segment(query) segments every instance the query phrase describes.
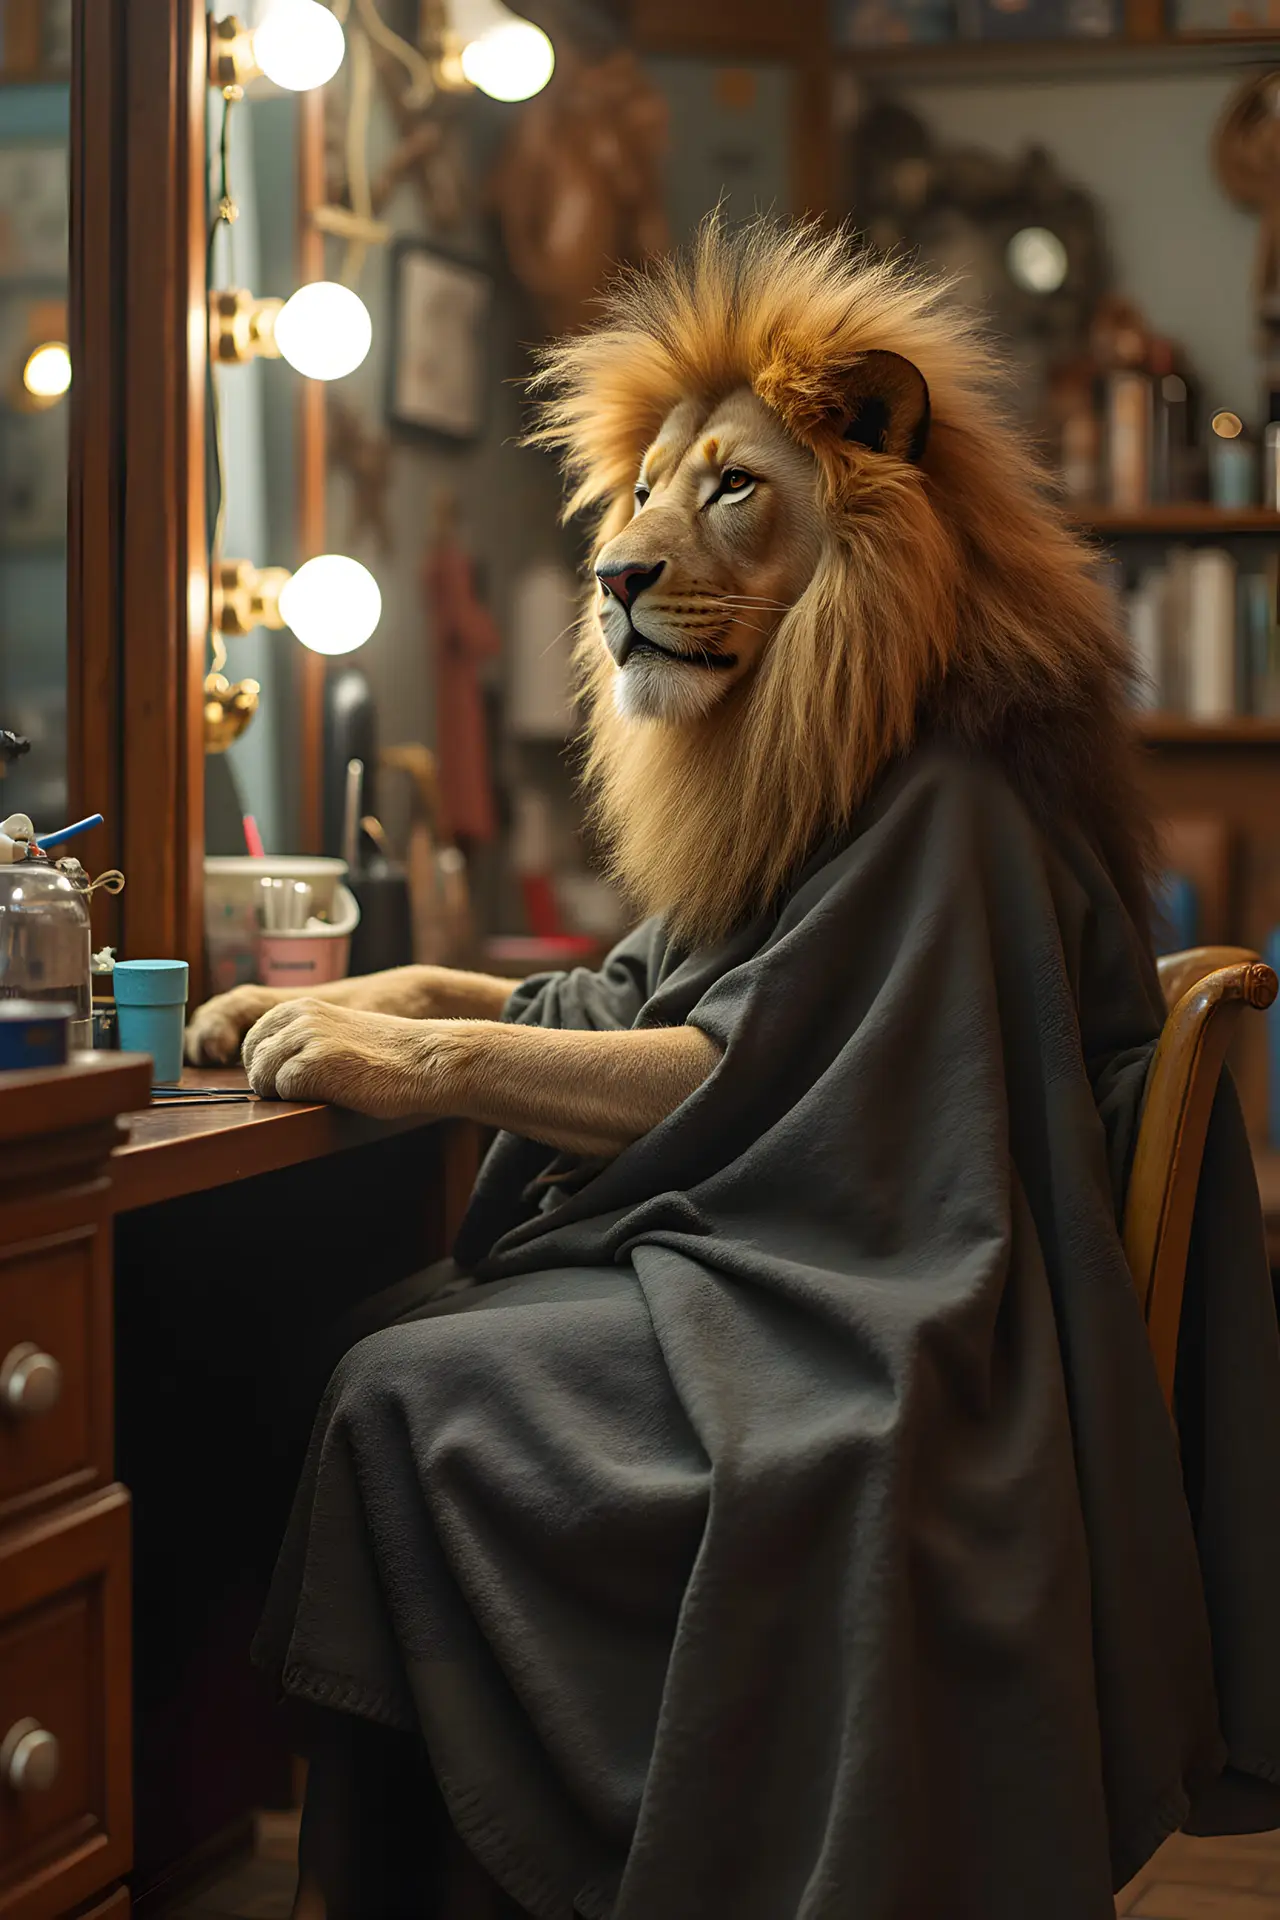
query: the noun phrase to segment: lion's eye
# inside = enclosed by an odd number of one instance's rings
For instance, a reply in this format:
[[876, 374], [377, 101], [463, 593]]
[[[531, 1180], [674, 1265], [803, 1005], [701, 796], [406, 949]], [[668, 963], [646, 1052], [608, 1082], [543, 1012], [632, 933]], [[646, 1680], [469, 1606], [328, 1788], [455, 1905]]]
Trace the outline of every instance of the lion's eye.
[[745, 470], [730, 468], [723, 472], [719, 485], [712, 497], [712, 501], [740, 500], [751, 494], [756, 484], [756, 477]]
[[634, 493], [636, 511], [643, 509], [650, 496], [650, 489], [641, 483], [636, 486]]

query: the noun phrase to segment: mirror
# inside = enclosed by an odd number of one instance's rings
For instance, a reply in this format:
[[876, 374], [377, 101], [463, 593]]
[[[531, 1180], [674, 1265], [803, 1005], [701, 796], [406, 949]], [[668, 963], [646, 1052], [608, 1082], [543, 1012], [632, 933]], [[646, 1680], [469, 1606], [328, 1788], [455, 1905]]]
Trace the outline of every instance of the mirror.
[[[296, 748], [290, 732], [296, 702], [293, 681], [298, 644], [288, 632], [270, 630], [249, 616], [248, 631], [212, 641], [208, 666], [223, 686], [206, 681], [206, 852], [217, 855], [244, 853], [243, 817], [250, 814], [269, 849], [297, 845]], [[220, 364], [213, 373], [210, 396], [211, 462], [209, 497], [212, 542], [224, 560], [248, 562], [253, 568], [297, 567], [297, 420], [299, 376], [283, 358], [253, 356], [243, 364]], [[244, 289], [257, 298], [287, 298], [298, 284], [296, 207], [298, 96], [258, 78], [231, 108], [215, 89], [209, 95], [208, 149], [211, 220], [222, 195], [223, 118], [226, 114], [226, 188], [238, 211], [233, 223], [217, 225], [210, 261], [213, 289]], [[213, 18], [233, 14], [255, 28], [268, 11], [262, 0], [214, 0]]]
[[28, 739], [30, 750], [11, 762], [0, 786], [0, 816], [22, 810], [46, 831], [65, 822], [67, 802], [67, 574], [66, 535], [68, 390], [72, 373], [67, 348], [69, 85], [72, 0], [9, 0], [0, 13], [0, 727]]

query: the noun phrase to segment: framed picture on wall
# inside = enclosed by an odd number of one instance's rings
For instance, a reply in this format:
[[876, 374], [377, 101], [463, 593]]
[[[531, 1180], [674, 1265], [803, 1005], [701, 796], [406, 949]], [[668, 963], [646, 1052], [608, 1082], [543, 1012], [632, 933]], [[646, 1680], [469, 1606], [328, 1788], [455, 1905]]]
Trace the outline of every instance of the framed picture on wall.
[[484, 428], [489, 324], [494, 284], [485, 271], [418, 240], [401, 240], [392, 250], [392, 318], [388, 415], [392, 426], [463, 442], [475, 440]]

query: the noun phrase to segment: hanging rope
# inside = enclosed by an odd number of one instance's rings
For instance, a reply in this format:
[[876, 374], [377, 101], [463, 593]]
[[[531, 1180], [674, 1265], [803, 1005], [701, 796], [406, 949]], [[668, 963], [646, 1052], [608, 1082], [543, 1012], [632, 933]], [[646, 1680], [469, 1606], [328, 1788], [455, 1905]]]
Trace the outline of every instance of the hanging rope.
[[410, 86], [405, 103], [416, 109], [426, 107], [434, 97], [438, 87], [432, 64], [418, 48], [388, 27], [378, 11], [375, 0], [356, 0], [356, 11], [368, 37], [396, 59], [409, 76]]

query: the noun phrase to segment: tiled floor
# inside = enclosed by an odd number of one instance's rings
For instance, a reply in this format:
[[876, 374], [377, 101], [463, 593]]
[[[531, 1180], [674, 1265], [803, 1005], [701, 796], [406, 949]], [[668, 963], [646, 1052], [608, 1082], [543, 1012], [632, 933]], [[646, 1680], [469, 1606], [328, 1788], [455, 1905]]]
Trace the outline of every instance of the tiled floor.
[[[1174, 1836], [1116, 1900], [1116, 1913], [1140, 1920], [1280, 1920], [1280, 1833], [1229, 1839], [1203, 1840]], [[212, 1884], [186, 1894], [167, 1911], [163, 1920], [288, 1920], [294, 1889], [293, 1861], [297, 1822], [292, 1815], [260, 1815], [256, 1857], [228, 1869]]]
[[1142, 1916], [1142, 1920], [1280, 1920], [1280, 1833], [1225, 1839], [1191, 1839], [1181, 1835], [1172, 1837], [1116, 1901], [1118, 1915]]

